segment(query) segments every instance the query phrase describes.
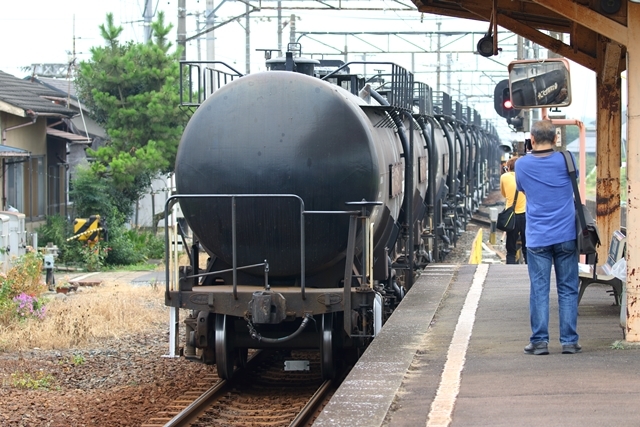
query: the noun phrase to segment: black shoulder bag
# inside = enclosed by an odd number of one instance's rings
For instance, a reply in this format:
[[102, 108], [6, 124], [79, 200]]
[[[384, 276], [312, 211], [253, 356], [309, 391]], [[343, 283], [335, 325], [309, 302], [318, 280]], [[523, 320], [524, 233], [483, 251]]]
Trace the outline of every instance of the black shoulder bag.
[[518, 195], [518, 191], [516, 187], [516, 189], [513, 204], [509, 207], [500, 212], [497, 219], [496, 227], [500, 230], [508, 232], [515, 230], [515, 208], [517, 200]]
[[595, 221], [586, 206], [581, 202], [581, 198], [578, 189], [576, 177], [576, 169], [572, 158], [569, 152], [563, 150], [563, 154], [566, 162], [567, 169], [571, 179], [574, 193], [574, 199], [576, 211], [576, 222], [577, 244], [580, 254], [590, 255], [595, 254], [600, 243], [599, 232]]

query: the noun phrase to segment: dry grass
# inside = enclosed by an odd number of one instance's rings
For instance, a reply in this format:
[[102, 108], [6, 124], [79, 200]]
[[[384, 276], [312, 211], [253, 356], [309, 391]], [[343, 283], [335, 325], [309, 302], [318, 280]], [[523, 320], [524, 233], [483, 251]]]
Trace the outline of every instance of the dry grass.
[[[199, 266], [202, 270], [206, 268], [209, 256], [205, 251], [199, 253]], [[190, 265], [190, 261], [188, 255], [184, 252], [180, 252], [178, 259], [178, 265], [182, 266], [185, 265]], [[154, 270], [159, 271], [165, 271], [166, 266], [164, 261], [161, 261]]]
[[52, 298], [47, 305], [47, 313], [43, 320], [29, 319], [4, 327], [0, 327], [0, 351], [13, 351], [33, 348], [48, 349], [84, 348], [98, 339], [118, 338], [126, 335], [143, 332], [167, 321], [169, 309], [164, 306], [164, 294], [159, 288], [150, 286], [133, 286], [126, 284], [113, 284], [85, 289], [81, 292], [64, 299]]

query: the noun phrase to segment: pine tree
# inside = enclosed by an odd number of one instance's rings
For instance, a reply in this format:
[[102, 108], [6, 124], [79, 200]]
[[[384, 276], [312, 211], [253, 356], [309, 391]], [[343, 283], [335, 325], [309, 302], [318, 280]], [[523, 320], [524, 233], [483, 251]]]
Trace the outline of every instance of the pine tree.
[[146, 43], [121, 42], [122, 27], [115, 26], [112, 13], [107, 15], [105, 24], [99, 26], [106, 45], [91, 48], [91, 60], [80, 63], [76, 81], [77, 89], [81, 100], [90, 110], [90, 114], [106, 131], [108, 138], [106, 145], [86, 152], [92, 159], [91, 170], [98, 177], [107, 181], [119, 199], [116, 204], [123, 215], [128, 216], [133, 205], [149, 188], [153, 178], [173, 171], [178, 143], [188, 116], [179, 107], [179, 51], [170, 52], [172, 45], [166, 38], [172, 28], [170, 24], [165, 26], [164, 15], [161, 11], [152, 25], [152, 40]]

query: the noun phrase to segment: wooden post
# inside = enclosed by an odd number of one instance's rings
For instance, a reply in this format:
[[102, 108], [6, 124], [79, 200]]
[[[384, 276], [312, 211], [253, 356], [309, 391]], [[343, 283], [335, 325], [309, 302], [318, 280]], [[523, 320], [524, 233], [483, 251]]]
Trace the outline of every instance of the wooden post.
[[[597, 174], [596, 197], [596, 212], [598, 228], [603, 241], [598, 251], [598, 259], [603, 261], [607, 259], [608, 253], [608, 242], [613, 234], [620, 226], [620, 178], [621, 156], [621, 87], [620, 66], [622, 50], [622, 46], [602, 36], [598, 36], [598, 56], [596, 77], [597, 105], [597, 149], [596, 162]], [[589, 173], [581, 170], [581, 174]]]
[[627, 130], [628, 134], [627, 143], [628, 150], [627, 161], [628, 193], [627, 218], [627, 280], [626, 284], [627, 306], [626, 340], [630, 342], [640, 342], [640, 208], [640, 98], [636, 95], [640, 93], [640, 44], [636, 42], [640, 37], [640, 4], [628, 2], [628, 40], [633, 42], [627, 44], [627, 75], [628, 89]]

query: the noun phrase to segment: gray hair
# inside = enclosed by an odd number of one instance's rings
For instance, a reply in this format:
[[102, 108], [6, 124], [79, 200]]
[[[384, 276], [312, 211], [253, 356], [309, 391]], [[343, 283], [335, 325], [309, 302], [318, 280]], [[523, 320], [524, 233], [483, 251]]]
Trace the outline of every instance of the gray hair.
[[533, 137], [537, 143], [553, 143], [556, 137], [556, 129], [550, 120], [539, 120], [541, 121], [534, 122], [531, 128], [530, 132]]

